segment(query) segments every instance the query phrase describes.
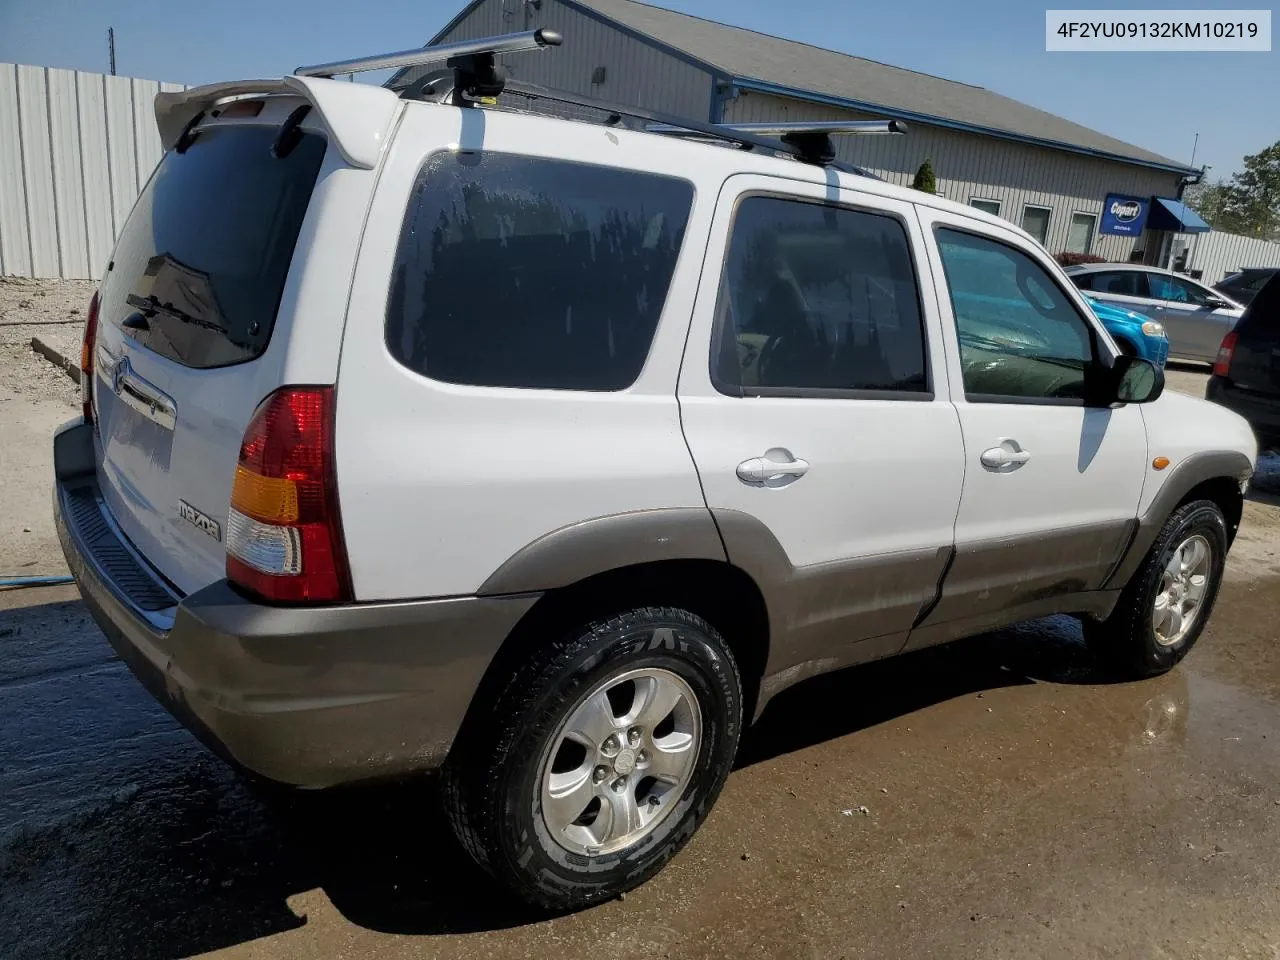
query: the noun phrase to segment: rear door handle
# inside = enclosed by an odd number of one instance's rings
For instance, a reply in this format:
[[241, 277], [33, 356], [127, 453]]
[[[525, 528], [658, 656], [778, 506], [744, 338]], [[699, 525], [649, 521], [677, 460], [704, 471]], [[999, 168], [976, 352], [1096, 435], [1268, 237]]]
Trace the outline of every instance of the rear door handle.
[[780, 487], [793, 482], [806, 474], [810, 465], [807, 461], [793, 456], [790, 451], [782, 448], [772, 448], [761, 457], [750, 458], [737, 465], [736, 474], [742, 482], [755, 486]]
[[1000, 445], [986, 450], [981, 454], [980, 459], [984, 467], [995, 472], [1012, 472], [1030, 460], [1030, 453], [1022, 448], [1016, 441], [1010, 438], [1000, 438]]

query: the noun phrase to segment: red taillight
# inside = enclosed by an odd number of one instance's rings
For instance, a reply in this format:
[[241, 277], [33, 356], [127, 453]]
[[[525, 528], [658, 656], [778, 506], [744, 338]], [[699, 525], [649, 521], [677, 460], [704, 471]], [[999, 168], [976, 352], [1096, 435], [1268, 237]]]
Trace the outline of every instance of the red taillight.
[[1212, 373], [1217, 376], [1227, 376], [1228, 374], [1238, 336], [1236, 332], [1232, 331], [1226, 334], [1222, 341], [1213, 366]]
[[334, 391], [332, 387], [285, 387], [270, 395], [256, 410], [242, 442], [228, 516], [226, 571], [229, 581], [265, 599], [282, 602], [334, 602], [353, 598], [339, 515], [333, 450]]
[[80, 361], [80, 381], [83, 417], [86, 422], [94, 422], [93, 402], [94, 357], [95, 351], [99, 309], [99, 294], [95, 290], [89, 305], [83, 334]]

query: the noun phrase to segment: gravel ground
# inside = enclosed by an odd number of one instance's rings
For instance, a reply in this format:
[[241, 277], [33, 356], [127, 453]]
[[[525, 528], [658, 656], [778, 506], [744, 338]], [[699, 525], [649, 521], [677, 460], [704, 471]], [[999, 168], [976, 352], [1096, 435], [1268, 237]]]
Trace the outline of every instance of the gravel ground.
[[30, 400], [54, 400], [73, 408], [79, 404], [79, 388], [60, 370], [30, 349], [32, 336], [38, 337], [68, 357], [78, 357], [86, 309], [96, 284], [92, 281], [40, 281], [15, 278], [0, 278], [0, 405], [10, 398], [18, 397]]

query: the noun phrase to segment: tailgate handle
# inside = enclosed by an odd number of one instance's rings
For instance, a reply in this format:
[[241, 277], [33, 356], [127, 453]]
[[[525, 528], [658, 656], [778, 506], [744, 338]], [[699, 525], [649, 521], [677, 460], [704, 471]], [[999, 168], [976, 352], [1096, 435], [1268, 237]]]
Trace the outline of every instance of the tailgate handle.
[[114, 394], [124, 403], [136, 412], [153, 422], [171, 431], [176, 427], [176, 406], [173, 400], [156, 387], [132, 372], [127, 358], [120, 361], [114, 372], [112, 387]]

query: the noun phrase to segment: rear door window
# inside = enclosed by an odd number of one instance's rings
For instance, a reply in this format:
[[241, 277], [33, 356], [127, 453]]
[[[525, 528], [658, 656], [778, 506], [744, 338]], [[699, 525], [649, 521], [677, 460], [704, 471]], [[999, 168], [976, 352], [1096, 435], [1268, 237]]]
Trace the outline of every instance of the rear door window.
[[929, 395], [924, 331], [917, 285], [906, 230], [896, 217], [812, 202], [753, 195], [741, 201], [736, 214], [719, 299], [713, 380], [720, 391], [735, 396], [785, 395], [806, 397], [816, 391], [838, 396], [854, 391], [905, 393], [907, 400]]
[[137, 202], [120, 236], [102, 292], [102, 317], [151, 350], [188, 367], [205, 368], [225, 366], [254, 359], [266, 349], [297, 240], [326, 149], [324, 136], [304, 132], [292, 150], [279, 157], [272, 150], [280, 130], [274, 126], [226, 125], [203, 129], [185, 152], [168, 151]]
[[388, 308], [386, 339], [391, 355], [408, 368], [439, 381], [463, 385], [602, 391], [623, 390], [634, 382], [643, 367], [665, 301], [694, 195], [690, 182], [666, 176], [555, 160], [504, 155], [448, 152], [434, 155], [425, 163], [410, 200], [397, 251]]

